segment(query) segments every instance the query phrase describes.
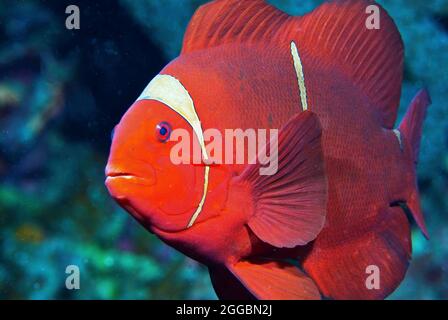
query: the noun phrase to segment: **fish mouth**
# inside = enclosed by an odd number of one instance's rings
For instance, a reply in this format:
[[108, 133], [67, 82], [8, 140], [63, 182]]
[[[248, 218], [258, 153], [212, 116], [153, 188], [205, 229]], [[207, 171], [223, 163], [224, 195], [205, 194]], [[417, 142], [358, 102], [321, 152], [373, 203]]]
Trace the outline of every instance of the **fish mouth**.
[[133, 194], [131, 190], [148, 190], [153, 188], [153, 183], [148, 182], [148, 180], [126, 172], [112, 172], [107, 174], [105, 183], [108, 190], [113, 199], [125, 210], [132, 216], [150, 232], [154, 234], [158, 231], [166, 233], [173, 233], [185, 230], [187, 225], [180, 227], [165, 227], [163, 226], [156, 228], [154, 218], [157, 222], [157, 212], [162, 212], [164, 221], [168, 215], [160, 208], [156, 206], [155, 207], [142, 205], [139, 199], [141, 200], [141, 194], [137, 195]]
[[158, 196], [162, 191], [157, 188], [157, 182], [162, 180], [157, 179], [156, 170], [151, 166], [132, 166], [132, 164], [123, 165], [119, 163], [109, 163], [105, 170], [105, 185], [111, 197], [124, 209], [148, 230], [153, 233], [157, 231], [168, 233], [173, 233], [183, 231], [187, 229], [188, 221], [189, 217], [193, 214], [196, 209], [196, 201], [180, 206], [166, 207], [167, 202], [160, 203]]
[[146, 188], [152, 189], [156, 183], [155, 179], [150, 180], [145, 178], [142, 178], [132, 173], [117, 171], [106, 171], [106, 175], [105, 184], [108, 190], [110, 195], [123, 207], [128, 210], [131, 206], [130, 202], [130, 198], [132, 198], [132, 193], [130, 190], [137, 188], [139, 189]]
[[105, 185], [108, 190], [110, 195], [117, 201], [119, 205], [127, 211], [139, 221], [142, 223], [146, 223], [146, 219], [134, 206], [131, 201], [133, 197], [129, 191], [135, 188], [142, 189], [140, 186], [144, 188], [151, 187], [151, 188], [156, 184], [155, 180], [152, 181], [138, 176], [135, 174], [127, 172], [106, 170], [106, 176]]
[[151, 170], [146, 170], [144, 175], [137, 174], [134, 170], [129, 170], [124, 169], [119, 166], [112, 164], [108, 164], [105, 171], [106, 181], [106, 185], [113, 184], [120, 182], [125, 183], [138, 184], [146, 186], [152, 186], [156, 184], [156, 177], [154, 169], [151, 166]]
[[153, 179], [151, 180], [137, 176], [138, 175], [127, 173], [115, 172], [106, 175], [106, 181], [105, 181], [107, 186], [113, 183], [119, 183], [117, 182], [128, 183], [137, 184], [145, 186], [154, 186], [156, 182]]
[[112, 177], [110, 178], [119, 177], [136, 177], [136, 175], [130, 173], [122, 172], [108, 172], [107, 174], [106, 172], [106, 177]]

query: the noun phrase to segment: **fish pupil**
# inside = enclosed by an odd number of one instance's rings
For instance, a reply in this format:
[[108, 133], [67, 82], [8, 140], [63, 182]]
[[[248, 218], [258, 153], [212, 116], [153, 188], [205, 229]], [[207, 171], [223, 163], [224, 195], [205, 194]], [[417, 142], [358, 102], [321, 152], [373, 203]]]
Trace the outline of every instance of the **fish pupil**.
[[168, 141], [169, 138], [171, 134], [171, 127], [169, 123], [165, 122], [162, 122], [158, 124], [156, 128], [156, 134], [159, 141], [164, 142]]

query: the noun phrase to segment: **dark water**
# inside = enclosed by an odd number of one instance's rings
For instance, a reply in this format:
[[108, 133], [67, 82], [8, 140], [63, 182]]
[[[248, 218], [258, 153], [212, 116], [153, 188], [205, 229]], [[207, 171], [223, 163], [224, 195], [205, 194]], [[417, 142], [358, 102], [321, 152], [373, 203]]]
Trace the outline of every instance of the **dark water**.
[[[143, 229], [110, 199], [104, 186], [104, 167], [107, 159], [111, 131], [122, 115], [150, 80], [179, 52], [184, 30], [192, 14], [202, 0], [32, 1], [1, 0], [0, 6], [0, 298], [52, 299], [59, 298], [142, 299], [215, 298], [205, 269], [166, 246]], [[431, 237], [431, 241], [425, 241], [416, 229], [413, 233], [413, 260], [405, 280], [391, 298], [430, 299], [448, 299], [448, 216], [447, 212], [448, 152], [447, 146], [448, 106], [447, 74], [448, 66], [448, 1], [396, 0], [381, 2], [397, 22], [406, 46], [405, 80], [403, 86], [402, 113], [419, 87], [427, 86], [434, 100], [425, 124], [419, 168], [419, 185]], [[322, 1], [277, 0], [270, 2], [291, 13], [298, 14], [309, 11]], [[66, 268], [69, 264], [78, 266], [81, 273], [81, 289], [69, 291], [65, 288]], [[70, 4], [78, 5], [81, 15], [80, 30], [67, 30], [65, 9]]]

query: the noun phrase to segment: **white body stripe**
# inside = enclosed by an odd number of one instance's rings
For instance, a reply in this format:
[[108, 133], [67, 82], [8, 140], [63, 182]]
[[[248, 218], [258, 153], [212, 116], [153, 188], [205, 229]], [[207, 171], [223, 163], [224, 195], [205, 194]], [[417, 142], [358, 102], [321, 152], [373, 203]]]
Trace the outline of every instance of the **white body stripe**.
[[[158, 75], [149, 83], [140, 96], [136, 101], [145, 100], [156, 100], [166, 105], [185, 119], [191, 126], [197, 137], [200, 144], [203, 156], [205, 160], [208, 160], [208, 155], [206, 151], [204, 138], [201, 123], [195, 109], [194, 103], [189, 93], [181, 83], [179, 80], [170, 75]], [[206, 165], [204, 179], [203, 194], [200, 202], [187, 227], [191, 227], [195, 222], [202, 210], [206, 198], [208, 187], [210, 167]]]
[[304, 111], [308, 110], [307, 95], [304, 76], [303, 67], [299, 54], [297, 47], [294, 41], [292, 41], [291, 44], [291, 52], [293, 59], [299, 87], [302, 106]]

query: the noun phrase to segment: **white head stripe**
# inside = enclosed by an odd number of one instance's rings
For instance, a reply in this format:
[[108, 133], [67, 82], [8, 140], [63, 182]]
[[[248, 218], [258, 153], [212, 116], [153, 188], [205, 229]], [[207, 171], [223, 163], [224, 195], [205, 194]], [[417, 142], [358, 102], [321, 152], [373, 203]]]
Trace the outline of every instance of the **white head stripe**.
[[[191, 126], [197, 137], [200, 144], [203, 156], [205, 160], [209, 159], [206, 151], [204, 138], [201, 123], [195, 109], [194, 103], [190, 95], [180, 81], [172, 76], [168, 75], [158, 75], [149, 83], [140, 96], [136, 101], [145, 100], [156, 100], [166, 105], [185, 119]], [[198, 217], [202, 210], [207, 194], [209, 177], [210, 167], [206, 165], [205, 170], [203, 193], [201, 200], [187, 227], [191, 227]]]
[[208, 156], [206, 152], [203, 132], [199, 118], [196, 112], [192, 98], [181, 82], [172, 76], [168, 75], [158, 75], [149, 83], [140, 96], [136, 101], [145, 100], [155, 100], [164, 104], [183, 117], [192, 127], [200, 143], [204, 158], [208, 160]]
[[294, 65], [298, 81], [300, 93], [301, 101], [303, 107], [303, 111], [304, 111], [308, 110], [307, 95], [305, 83], [303, 67], [298, 51], [297, 47], [294, 41], [292, 41], [291, 44], [291, 53], [294, 61]]

